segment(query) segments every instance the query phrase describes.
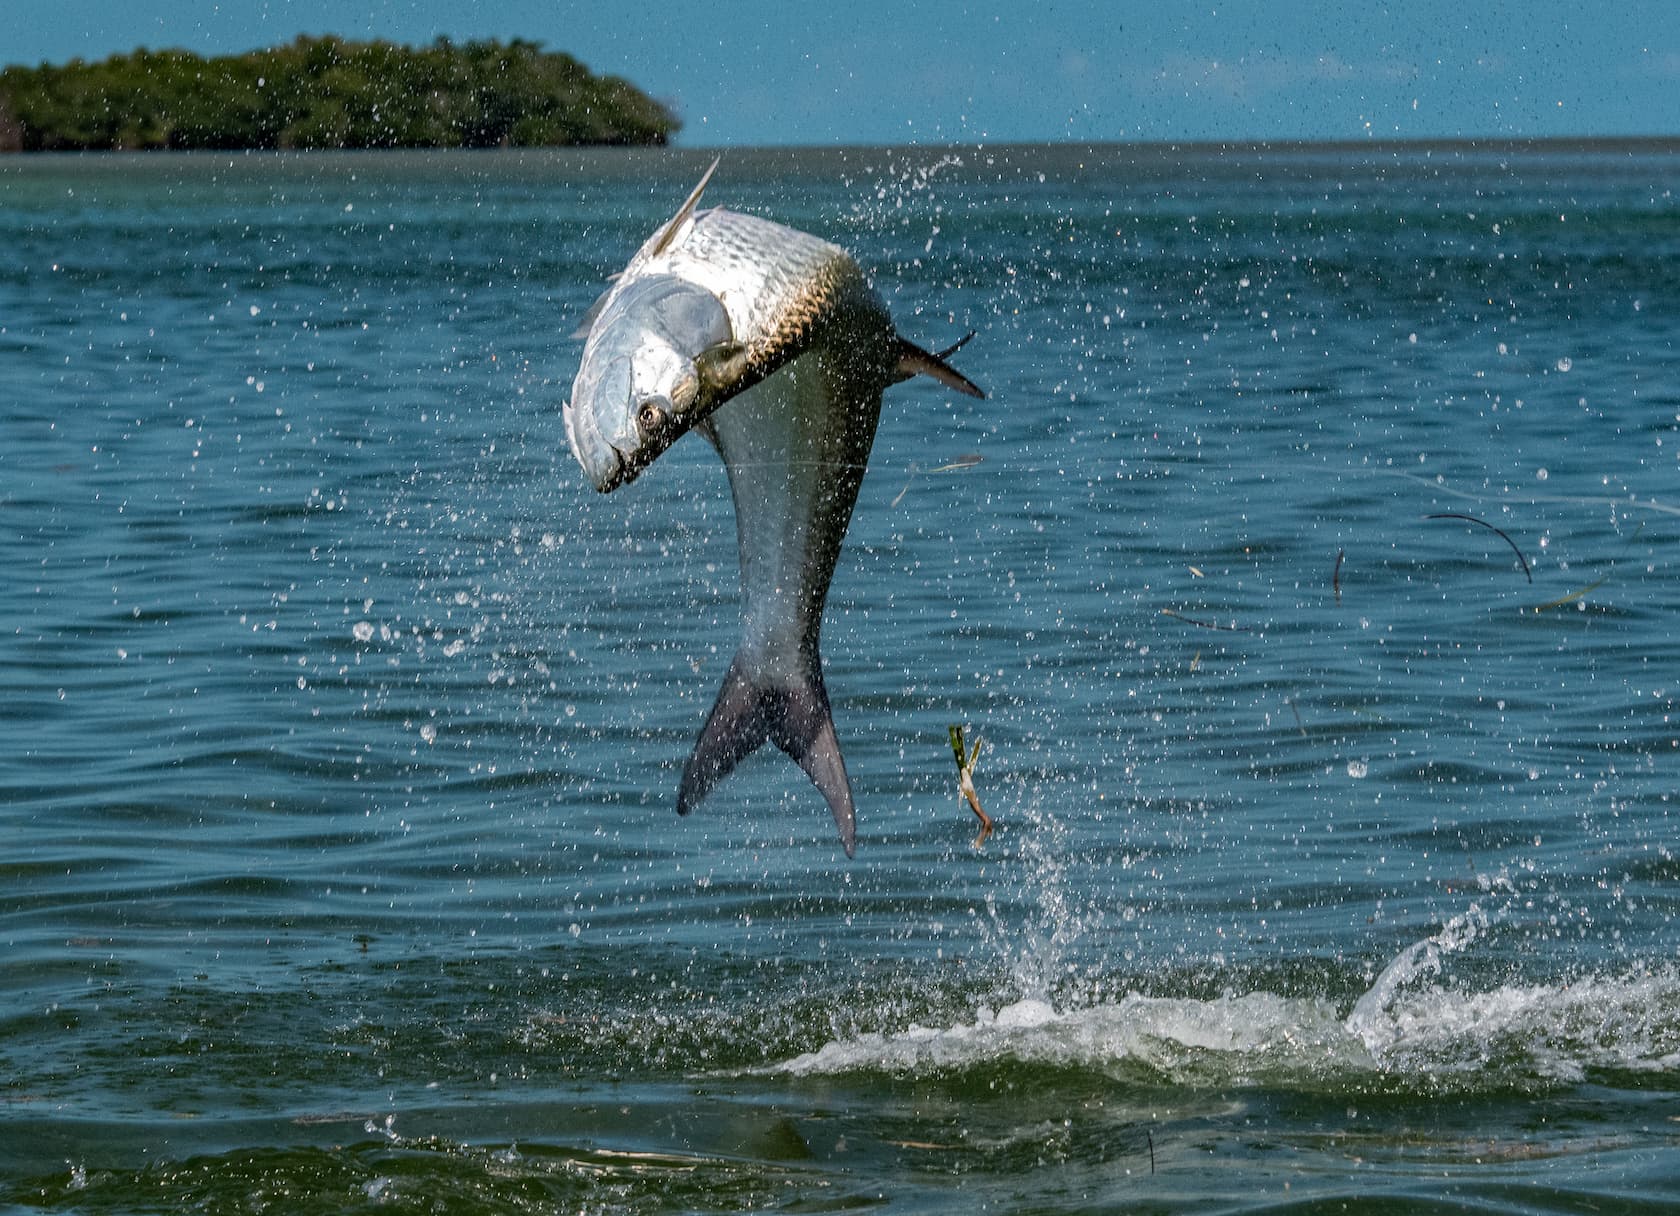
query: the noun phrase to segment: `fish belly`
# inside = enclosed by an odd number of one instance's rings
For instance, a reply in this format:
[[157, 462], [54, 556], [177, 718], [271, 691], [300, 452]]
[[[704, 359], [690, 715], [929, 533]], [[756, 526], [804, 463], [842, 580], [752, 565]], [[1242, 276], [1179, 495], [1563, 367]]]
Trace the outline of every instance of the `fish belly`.
[[704, 430], [726, 465], [736, 509], [742, 596], [742, 641], [684, 774], [678, 809], [686, 812], [745, 757], [771, 741], [803, 767], [827, 800], [849, 854], [856, 834], [853, 802], [822, 678], [819, 637], [826, 597], [873, 441], [887, 375], [862, 375], [852, 352], [819, 346], [721, 407], [708, 421]]

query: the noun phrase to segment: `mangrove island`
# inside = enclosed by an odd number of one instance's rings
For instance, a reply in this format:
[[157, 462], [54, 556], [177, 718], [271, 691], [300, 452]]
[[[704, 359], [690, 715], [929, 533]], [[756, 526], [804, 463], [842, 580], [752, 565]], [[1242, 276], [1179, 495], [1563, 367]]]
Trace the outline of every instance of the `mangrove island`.
[[544, 51], [539, 42], [484, 40], [456, 44], [443, 37], [425, 48], [307, 36], [281, 47], [209, 58], [184, 50], [136, 51], [93, 63], [76, 60], [64, 66], [10, 67], [0, 72], [0, 151], [330, 149], [665, 144], [681, 125], [671, 108], [618, 77], [596, 75], [570, 54]]

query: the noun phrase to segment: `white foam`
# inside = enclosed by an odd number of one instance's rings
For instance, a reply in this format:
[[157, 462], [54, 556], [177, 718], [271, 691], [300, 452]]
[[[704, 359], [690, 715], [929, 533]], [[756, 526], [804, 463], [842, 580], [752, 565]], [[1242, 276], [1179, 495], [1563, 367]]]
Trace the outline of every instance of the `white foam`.
[[1420, 980], [1436, 977], [1440, 974], [1448, 956], [1468, 949], [1488, 928], [1490, 920], [1477, 904], [1472, 904], [1464, 913], [1449, 920], [1438, 933], [1409, 947], [1392, 960], [1369, 989], [1357, 1002], [1347, 1018], [1346, 1025], [1376, 1055], [1393, 1042], [1392, 1021], [1387, 1015], [1404, 988]]
[[916, 1026], [891, 1034], [867, 1033], [845, 1041], [836, 1041], [777, 1066], [777, 1071], [801, 1075], [863, 1071], [914, 1073], [956, 1070], [1004, 1060], [1068, 1067], [1135, 1070], [1139, 1066], [1175, 1075], [1198, 1072], [1209, 1056], [1244, 1062], [1240, 1071], [1291, 1072], [1316, 1059], [1326, 1060], [1364, 1051], [1356, 1039], [1345, 1033], [1328, 1003], [1258, 993], [1205, 1000], [1151, 997], [1133, 993], [1115, 1001], [1060, 1013], [1041, 1000], [1026, 999], [993, 1011], [982, 1008], [973, 1022], [940, 1029]]
[[1370, 1078], [1398, 1079], [1409, 1085], [1448, 1082], [1456, 1085], [1574, 1082], [1592, 1068], [1662, 1073], [1680, 1070], [1680, 974], [1672, 966], [1468, 991], [1442, 980], [1448, 956], [1467, 949], [1487, 931], [1489, 918], [1473, 907], [1432, 936], [1402, 951], [1345, 1014], [1329, 1001], [1257, 991], [1208, 999], [1155, 997], [1135, 993], [1062, 1011], [1041, 999], [1022, 999], [997, 1009], [979, 1008], [973, 1022], [856, 1035], [775, 1065], [774, 1072], [802, 1075], [881, 1071], [912, 1075], [955, 1071], [1009, 1062], [1087, 1069], [1136, 1078], [1140, 1072], [1174, 1084], [1314, 1086]]

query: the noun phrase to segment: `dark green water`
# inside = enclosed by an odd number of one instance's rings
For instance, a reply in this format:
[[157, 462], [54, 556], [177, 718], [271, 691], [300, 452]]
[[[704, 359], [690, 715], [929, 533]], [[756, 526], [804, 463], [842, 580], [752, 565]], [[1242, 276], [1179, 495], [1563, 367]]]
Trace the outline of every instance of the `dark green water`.
[[[845, 860], [820, 797], [780, 755], [757, 756], [688, 820], [672, 814], [678, 775], [736, 641], [733, 520], [721, 467], [692, 439], [619, 494], [594, 495], [567, 452], [559, 412], [576, 368], [575, 318], [705, 168], [702, 153], [43, 158], [0, 160], [0, 1211], [675, 1211], [1666, 1211], [1680, 1201], [1680, 203], [1680, 151], [1592, 146], [1508, 151], [1008, 149], [727, 154], [708, 198], [818, 232], [855, 250], [911, 337], [936, 347], [977, 329], [960, 362], [992, 395], [972, 402], [920, 381], [893, 390], [828, 610], [826, 675], [861, 812], [858, 859]], [[986, 740], [976, 784], [1000, 831], [978, 847], [945, 741], [952, 722]]]

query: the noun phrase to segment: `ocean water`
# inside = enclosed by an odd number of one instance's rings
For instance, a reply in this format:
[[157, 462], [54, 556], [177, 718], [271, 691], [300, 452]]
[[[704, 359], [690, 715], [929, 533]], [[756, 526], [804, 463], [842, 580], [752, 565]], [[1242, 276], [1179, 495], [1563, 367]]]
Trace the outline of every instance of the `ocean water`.
[[[7, 158], [0, 170], [0, 1210], [22, 1212], [634, 1211], [1660, 1212], [1680, 1200], [1680, 147], [1588, 144], [1505, 147], [869, 149], [726, 153], [708, 196], [843, 242], [870, 270], [907, 336], [935, 348], [977, 330], [956, 361], [991, 394], [975, 402], [923, 380], [891, 389], [824, 627], [827, 679], [860, 810], [858, 857], [844, 857], [820, 796], [783, 756], [761, 752], [686, 819], [673, 815], [678, 774], [733, 650], [737, 626], [732, 507], [714, 454], [690, 437], [625, 490], [595, 495], [567, 452], [559, 411], [577, 366], [576, 318], [712, 159], [704, 152]], [[974, 781], [998, 831], [978, 844], [945, 736], [954, 723], [984, 741]]]

